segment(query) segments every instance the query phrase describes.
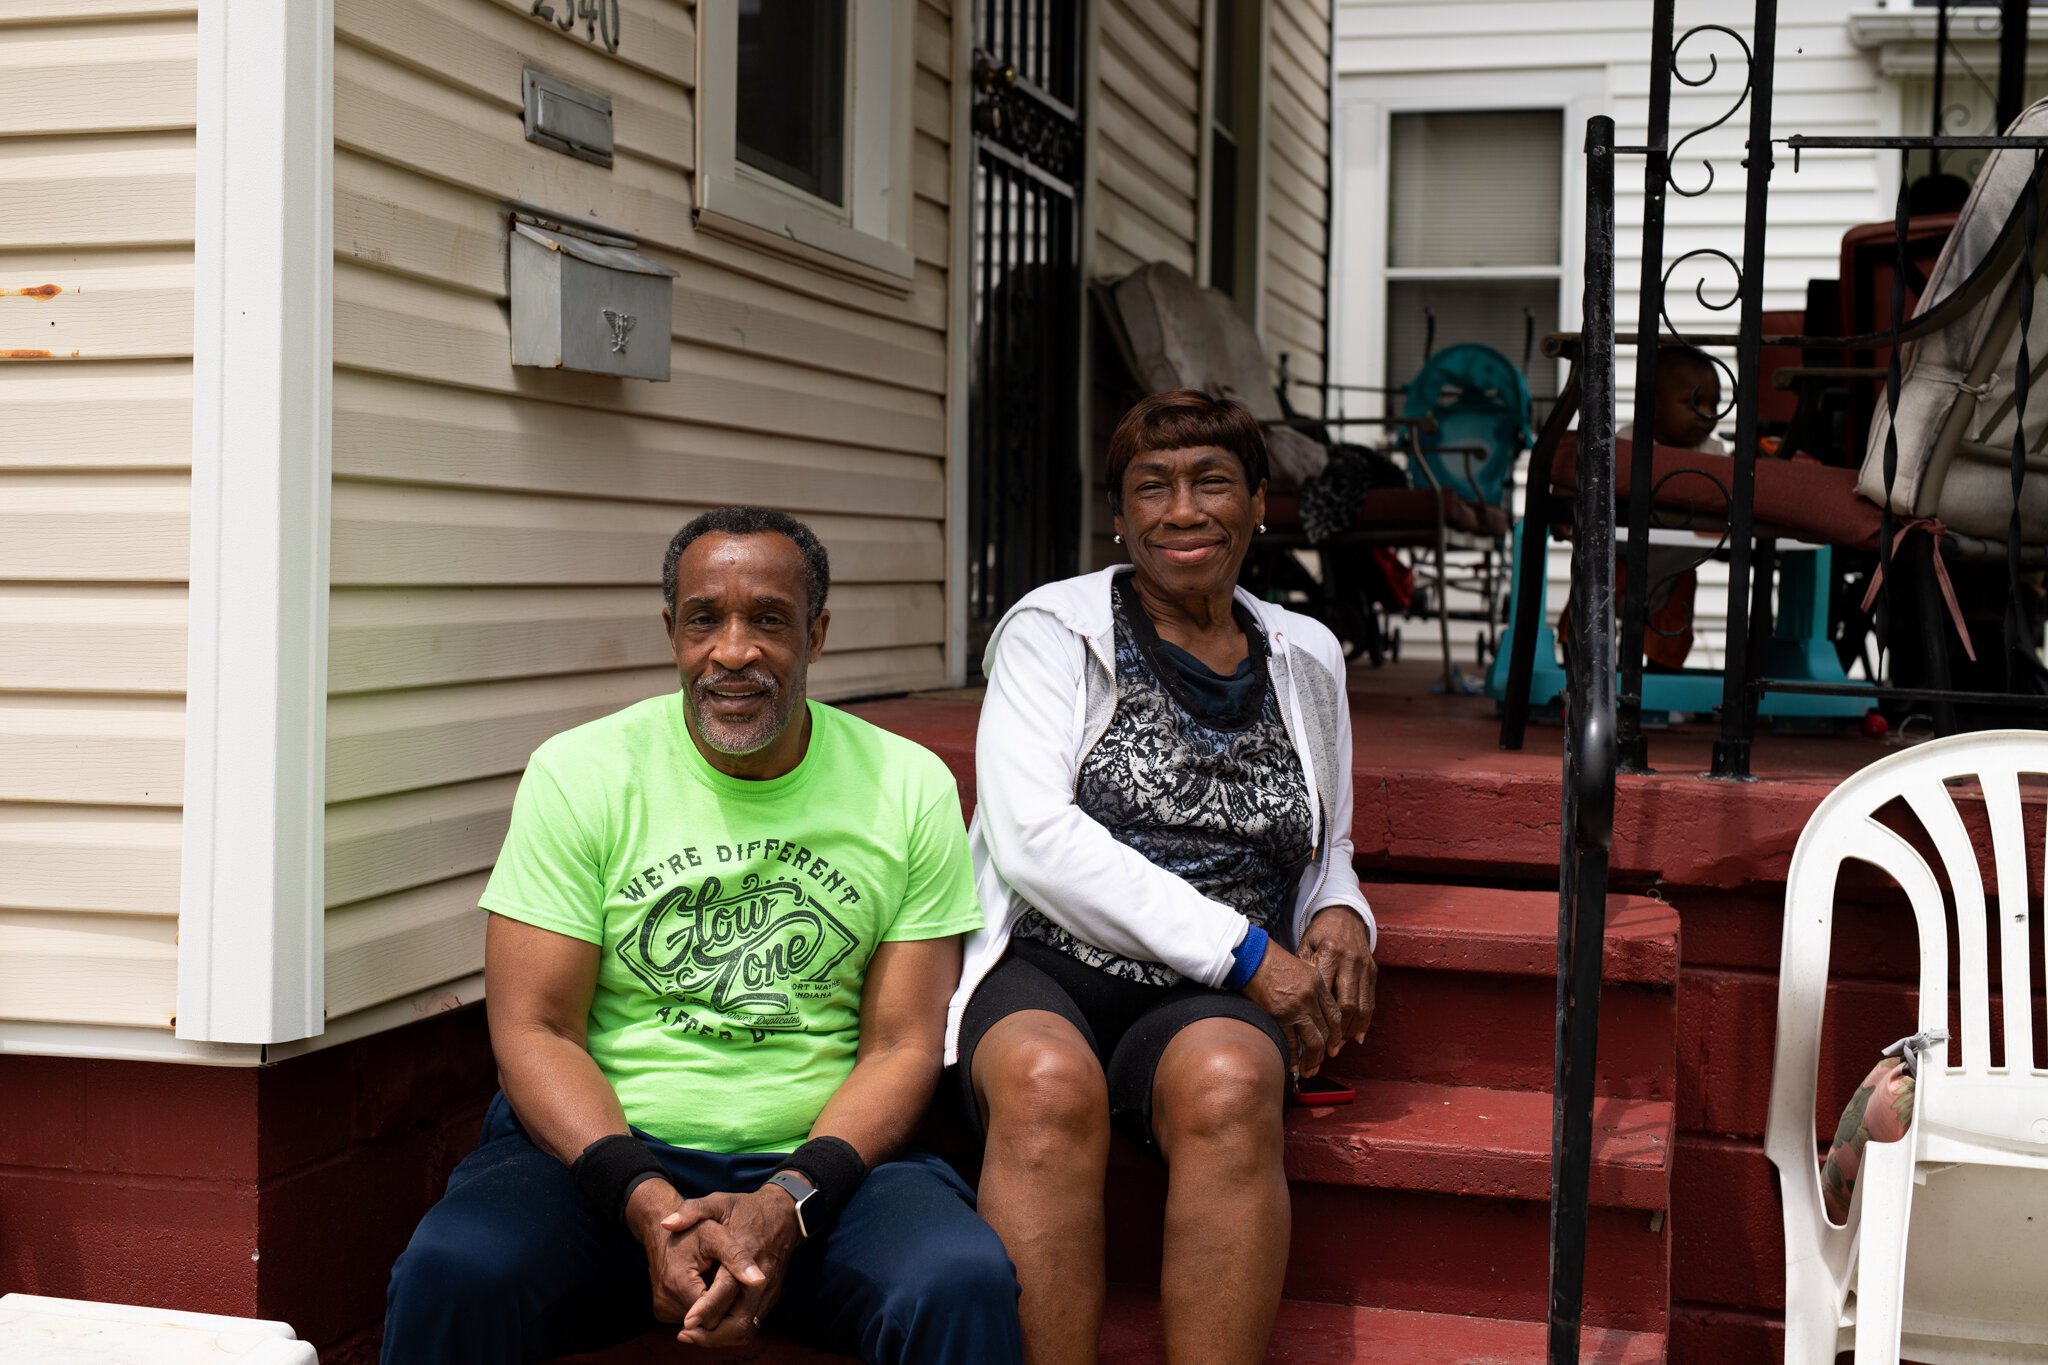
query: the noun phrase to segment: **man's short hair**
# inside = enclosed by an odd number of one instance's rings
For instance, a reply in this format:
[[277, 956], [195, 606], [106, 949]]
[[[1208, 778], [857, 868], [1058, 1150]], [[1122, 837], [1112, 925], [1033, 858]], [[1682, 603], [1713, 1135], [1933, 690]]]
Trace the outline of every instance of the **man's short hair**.
[[1139, 401], [1124, 415], [1109, 440], [1107, 461], [1108, 497], [1113, 513], [1123, 514], [1123, 481], [1129, 465], [1140, 454], [1212, 446], [1231, 452], [1243, 466], [1248, 488], [1255, 493], [1268, 477], [1267, 447], [1260, 427], [1243, 403], [1186, 388], [1155, 393]]
[[676, 602], [678, 561], [687, 548], [703, 535], [715, 533], [737, 536], [777, 533], [793, 541], [803, 556], [807, 593], [807, 627], [815, 625], [825, 605], [830, 583], [829, 559], [824, 547], [807, 524], [781, 511], [751, 506], [730, 506], [706, 512], [683, 526], [672, 539], [665, 554], [662, 570], [662, 587], [665, 607], [673, 614]]

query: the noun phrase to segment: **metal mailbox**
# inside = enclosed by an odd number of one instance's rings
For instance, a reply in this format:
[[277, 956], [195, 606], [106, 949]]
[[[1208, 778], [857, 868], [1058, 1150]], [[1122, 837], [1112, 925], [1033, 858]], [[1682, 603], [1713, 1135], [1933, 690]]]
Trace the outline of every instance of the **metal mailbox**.
[[663, 381], [669, 380], [673, 272], [636, 251], [631, 240], [566, 229], [557, 224], [516, 215], [510, 237], [510, 279], [513, 364]]

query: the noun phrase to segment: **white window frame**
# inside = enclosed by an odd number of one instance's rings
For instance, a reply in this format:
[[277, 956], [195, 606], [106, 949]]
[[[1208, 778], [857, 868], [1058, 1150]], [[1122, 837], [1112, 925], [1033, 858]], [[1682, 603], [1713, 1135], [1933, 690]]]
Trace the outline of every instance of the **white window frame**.
[[[1255, 88], [1236, 92], [1254, 124], [1248, 136], [1238, 128], [1239, 201], [1242, 205], [1250, 180], [1253, 200], [1249, 225], [1238, 224], [1236, 272], [1244, 276], [1233, 299], [1262, 335], [1265, 321], [1265, 242], [1268, 213], [1271, 100], [1269, 52], [1273, 5], [1257, 4], [1253, 32], [1236, 34], [1238, 43], [1252, 42], [1257, 50], [1247, 62], [1257, 74]], [[1213, 241], [1215, 80], [1217, 63], [1233, 56], [1219, 51], [1216, 39], [1217, 7], [1233, 0], [1203, 0], [1200, 68], [1198, 171], [1195, 278], [1200, 285], [1210, 286]]]
[[[1391, 191], [1391, 127], [1394, 114], [1558, 109], [1563, 117], [1558, 318], [1561, 330], [1579, 326], [1583, 292], [1584, 164], [1580, 133], [1588, 119], [1605, 108], [1607, 72], [1604, 66], [1519, 72], [1339, 76], [1333, 131], [1334, 210], [1331, 236], [1329, 373], [1340, 382], [1369, 385], [1385, 384], [1387, 310], [1391, 281], [1403, 278], [1535, 278], [1549, 273], [1539, 268], [1485, 269], [1389, 268], [1386, 209]], [[1387, 410], [1386, 400], [1375, 394], [1350, 395], [1345, 410], [1355, 416], [1379, 415]], [[1555, 383], [1564, 381], [1561, 362]]]
[[696, 208], [698, 227], [883, 287], [905, 290], [916, 274], [911, 246], [914, 6], [885, 0], [848, 0], [844, 206], [830, 204], [736, 158], [737, 0], [702, 0], [699, 9], [698, 126]]

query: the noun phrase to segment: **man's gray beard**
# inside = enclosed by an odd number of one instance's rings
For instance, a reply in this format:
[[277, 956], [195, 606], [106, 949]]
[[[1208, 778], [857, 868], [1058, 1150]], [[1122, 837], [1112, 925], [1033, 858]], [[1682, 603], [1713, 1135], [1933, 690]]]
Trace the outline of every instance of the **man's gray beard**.
[[708, 711], [704, 692], [693, 686], [691, 693], [698, 733], [714, 750], [735, 757], [753, 754], [773, 743], [787, 726], [795, 705], [788, 698], [801, 696], [801, 687], [792, 687], [786, 691], [769, 681], [770, 707], [759, 719], [749, 723], [737, 724], [718, 718]]

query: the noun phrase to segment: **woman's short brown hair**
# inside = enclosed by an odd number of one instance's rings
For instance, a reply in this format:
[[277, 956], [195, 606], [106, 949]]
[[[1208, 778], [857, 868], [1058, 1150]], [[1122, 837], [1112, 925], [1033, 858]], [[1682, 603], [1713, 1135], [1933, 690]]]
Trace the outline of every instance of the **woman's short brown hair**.
[[1234, 455], [1243, 467], [1248, 489], [1255, 493], [1268, 477], [1268, 453], [1260, 427], [1244, 405], [1230, 398], [1212, 396], [1199, 390], [1183, 388], [1155, 393], [1139, 401], [1124, 415], [1109, 440], [1107, 463], [1108, 496], [1112, 512], [1121, 515], [1123, 508], [1123, 482], [1130, 463], [1142, 453], [1216, 446]]

